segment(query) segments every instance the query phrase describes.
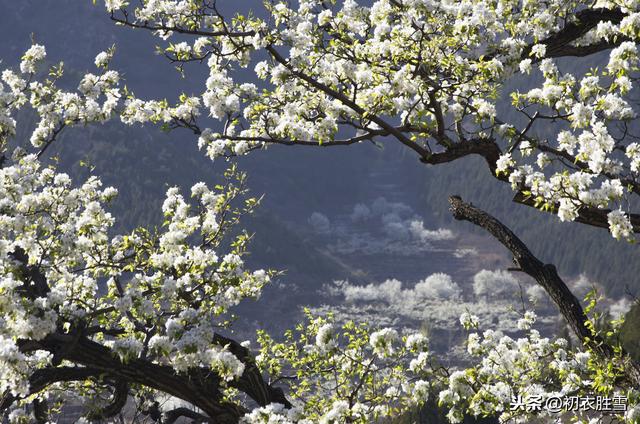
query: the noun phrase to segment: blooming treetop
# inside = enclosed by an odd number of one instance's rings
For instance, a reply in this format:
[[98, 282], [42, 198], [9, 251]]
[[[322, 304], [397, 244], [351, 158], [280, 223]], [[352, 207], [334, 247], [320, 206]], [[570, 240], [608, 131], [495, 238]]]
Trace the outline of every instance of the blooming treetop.
[[511, 406], [514, 398], [528, 399], [537, 396], [544, 400], [553, 397], [565, 397], [581, 393], [590, 393], [596, 385], [602, 389], [597, 393], [628, 397], [630, 404], [628, 410], [616, 416], [621, 422], [637, 423], [640, 410], [635, 404], [640, 394], [635, 387], [623, 389], [616, 385], [620, 369], [607, 367], [588, 351], [571, 350], [566, 339], [551, 340], [543, 337], [533, 328], [536, 318], [534, 312], [524, 312], [518, 323], [521, 337], [513, 338], [497, 331], [479, 329], [477, 317], [466, 312], [460, 317], [461, 324], [468, 330], [467, 350], [473, 361], [468, 368], [449, 370], [441, 366], [428, 349], [428, 339], [420, 334], [400, 335], [392, 328], [372, 331], [365, 326], [348, 322], [339, 327], [332, 319], [312, 318], [294, 332], [288, 332], [283, 343], [276, 343], [263, 332], [260, 337], [262, 349], [257, 361], [273, 376], [280, 376], [290, 387], [289, 392], [297, 408], [289, 409], [274, 405], [256, 409], [241, 420], [247, 424], [270, 423], [370, 423], [380, 418], [400, 415], [429, 400], [448, 408], [447, 418], [453, 423], [460, 422], [465, 415], [499, 417], [501, 422], [527, 423], [534, 417], [550, 420], [567, 419], [587, 423], [601, 422], [602, 416], [593, 417], [592, 411], [543, 411], [515, 409]]
[[[215, 0], [146, 0], [135, 2], [117, 0], [104, 2], [113, 20], [122, 25], [151, 30], [165, 41], [164, 54], [181, 67], [190, 61], [206, 61], [211, 72], [199, 97], [182, 99], [177, 107], [131, 99], [125, 123], [170, 118], [171, 125], [189, 128], [199, 134], [199, 145], [211, 157], [240, 154], [272, 144], [338, 146], [370, 141], [399, 142], [417, 153], [422, 163], [437, 164], [476, 154], [485, 158], [493, 175], [515, 188], [518, 202], [555, 212], [563, 221], [577, 221], [609, 229], [614, 238], [632, 240], [640, 227], [640, 219], [628, 209], [629, 196], [640, 192], [637, 182], [640, 150], [633, 134], [636, 115], [631, 96], [638, 69], [637, 37], [640, 33], [639, 5], [629, 1], [571, 1], [525, 2], [507, 0], [487, 1], [377, 0], [366, 6], [352, 0], [302, 0], [294, 7], [288, 2], [273, 0], [264, 2], [269, 18], [260, 19], [248, 13], [225, 17]], [[609, 57], [600, 68], [588, 70], [565, 70], [560, 57], [589, 55], [609, 50]], [[504, 82], [519, 75], [535, 75], [541, 85], [526, 92], [503, 93]], [[496, 111], [496, 102], [508, 94], [521, 117], [510, 123]], [[236, 81], [235, 69], [252, 65], [260, 87]], [[172, 42], [176, 33], [194, 37], [189, 41]], [[266, 51], [267, 60], [252, 60], [253, 52]], [[223, 125], [206, 122], [205, 113]]]
[[[198, 404], [202, 411], [229, 408], [228, 414], [239, 414], [237, 407], [229, 407], [220, 396], [198, 400], [196, 392], [208, 388], [223, 391], [251, 377], [256, 367], [247, 361], [247, 350], [238, 343], [220, 336], [215, 330], [228, 326], [228, 309], [246, 298], [257, 298], [272, 273], [245, 269], [242, 257], [249, 237], [241, 232], [228, 247], [223, 239], [242, 214], [250, 213], [257, 203], [255, 199], [245, 199], [245, 176], [232, 167], [226, 173], [227, 183], [212, 188], [201, 182], [193, 186], [186, 199], [177, 187], [168, 189], [162, 208], [165, 219], [160, 230], [139, 228], [126, 235], [112, 235], [115, 218], [104, 208], [117, 194], [116, 188], [104, 187], [95, 175], [78, 185], [68, 176], [42, 164], [38, 158], [64, 127], [111, 119], [123, 93], [118, 87], [118, 73], [107, 69], [113, 50], [99, 54], [95, 61], [102, 72], [83, 76], [76, 93], [63, 91], [55, 85], [62, 72], [62, 65], [53, 67], [44, 81], [38, 80], [37, 67], [47, 56], [43, 47], [36, 44], [25, 53], [19, 71], [2, 71], [3, 86], [0, 95], [1, 134], [5, 154], [16, 124], [12, 114], [29, 104], [40, 117], [31, 140], [36, 154], [17, 147], [9, 158], [4, 154], [0, 176], [0, 411], [12, 410], [11, 420], [23, 420], [24, 407], [33, 403], [36, 421], [55, 411], [56, 402], [78, 401], [85, 405], [88, 419], [105, 419], [119, 412], [126, 402], [131, 385], [136, 384]], [[182, 376], [195, 380], [185, 386]]]
[[[215, 335], [216, 328], [227, 326], [224, 314], [243, 299], [257, 297], [263, 285], [269, 281], [269, 272], [244, 270], [242, 256], [247, 238], [240, 235], [229, 254], [221, 252], [221, 239], [231, 222], [223, 216], [231, 211], [230, 202], [243, 191], [230, 185], [226, 190], [211, 190], [201, 182], [192, 188], [193, 204], [185, 200], [177, 188], [169, 189], [162, 209], [166, 218], [162, 231], [154, 232], [140, 228], [125, 236], [109, 235], [114, 219], [103, 207], [117, 192], [112, 187], [102, 188], [99, 179], [92, 177], [79, 186], [74, 186], [68, 176], [43, 167], [34, 155], [26, 155], [0, 170], [1, 217], [0, 222], [0, 340], [0, 392], [4, 393], [1, 410], [33, 401], [32, 394], [40, 401], [56, 402], [60, 396], [74, 396], [88, 408], [90, 418], [106, 418], [108, 405], [110, 378], [124, 381], [122, 374], [97, 378], [113, 367], [139, 367], [143, 364], [161, 380], [161, 376], [195, 375], [203, 369], [215, 373], [222, 387], [240, 380], [245, 372], [245, 364], [231, 348], [232, 342]], [[183, 387], [176, 386], [162, 391], [183, 398]], [[130, 382], [119, 384], [114, 385], [128, 394]], [[163, 384], [146, 382], [150, 388], [159, 389]], [[244, 208], [248, 211], [255, 204], [250, 199]]]

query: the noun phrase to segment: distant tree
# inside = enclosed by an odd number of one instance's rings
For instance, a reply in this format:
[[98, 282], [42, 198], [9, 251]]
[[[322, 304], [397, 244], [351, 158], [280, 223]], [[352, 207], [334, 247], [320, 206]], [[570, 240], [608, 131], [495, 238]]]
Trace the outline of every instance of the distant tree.
[[[640, 422], [640, 368], [616, 342], [617, 322], [606, 332], [599, 332], [593, 295], [585, 311], [551, 264], [544, 264], [501, 222], [458, 197], [450, 197], [452, 216], [482, 227], [512, 252], [517, 268], [533, 278], [548, 292], [582, 346], [571, 350], [564, 339], [548, 340], [531, 328], [536, 316], [525, 310], [517, 326], [525, 335], [517, 340], [491, 330], [480, 332], [477, 318], [467, 312], [460, 322], [469, 331], [466, 350], [475, 361], [467, 369], [444, 369], [429, 355], [426, 337], [311, 316], [280, 342], [259, 333], [260, 354], [254, 359], [248, 347], [218, 334], [227, 310], [244, 298], [257, 296], [270, 273], [244, 270], [241, 257], [248, 237], [242, 235], [225, 251], [222, 234], [255, 204], [254, 200], [235, 208], [232, 201], [243, 194], [242, 182], [211, 189], [200, 183], [192, 188], [193, 206], [172, 188], [163, 207], [166, 219], [162, 230], [139, 229], [121, 238], [107, 233], [114, 220], [102, 207], [116, 192], [101, 188], [96, 177], [74, 189], [68, 177], [41, 166], [38, 159], [66, 126], [119, 117], [125, 124], [156, 122], [168, 129], [184, 127], [199, 135], [199, 145], [211, 158], [240, 155], [275, 144], [332, 147], [366, 142], [403, 144], [425, 164], [440, 164], [471, 155], [482, 155], [495, 179], [512, 185], [517, 202], [557, 214], [560, 219], [608, 229], [614, 238], [632, 241], [640, 228], [640, 217], [629, 210], [639, 189], [640, 146], [635, 140], [633, 85], [638, 75], [637, 39], [640, 34], [640, 15], [634, 2], [565, 2], [377, 0], [369, 8], [353, 2], [299, 0], [297, 7], [278, 1], [265, 2], [268, 20], [248, 14], [224, 17], [215, 0], [141, 0], [136, 7], [123, 0], [105, 0], [111, 19], [122, 25], [151, 31], [166, 41], [178, 34], [194, 36], [194, 41], [167, 41], [160, 51], [183, 72], [186, 62], [207, 62], [210, 72], [201, 96], [182, 96], [174, 106], [163, 100], [143, 100], [118, 86], [119, 74], [109, 68], [113, 49], [96, 56], [99, 75], [87, 74], [74, 94], [55, 87], [63, 67], [53, 67], [45, 81], [36, 79], [36, 64], [45, 58], [44, 47], [35, 44], [24, 56], [19, 73], [7, 70], [1, 75], [8, 88], [0, 97], [0, 135], [6, 145], [15, 132], [14, 111], [29, 104], [41, 118], [31, 138], [36, 154], [16, 149], [0, 171], [1, 214], [0, 357], [0, 406], [12, 419], [45, 421], [74, 396], [86, 406], [86, 419], [98, 420], [116, 416], [132, 398], [148, 420], [170, 423], [183, 416], [202, 423], [366, 423], [399, 415], [436, 397], [454, 423], [468, 414], [521, 422], [566, 417], [587, 422], [607, 420], [604, 416], [562, 407], [559, 412], [523, 407], [522, 402], [579, 396], [626, 397], [629, 410], [615, 412], [614, 420]], [[510, 94], [517, 118], [502, 120], [495, 105], [508, 78], [539, 73], [540, 88]], [[561, 58], [592, 55], [610, 50], [607, 66], [585, 72], [563, 72]], [[256, 77], [265, 81], [262, 88], [234, 77], [238, 67], [247, 67], [258, 52], [268, 59], [255, 64]], [[159, 402], [174, 397], [194, 406], [168, 409]], [[203, 109], [222, 124], [219, 132], [204, 124]]]

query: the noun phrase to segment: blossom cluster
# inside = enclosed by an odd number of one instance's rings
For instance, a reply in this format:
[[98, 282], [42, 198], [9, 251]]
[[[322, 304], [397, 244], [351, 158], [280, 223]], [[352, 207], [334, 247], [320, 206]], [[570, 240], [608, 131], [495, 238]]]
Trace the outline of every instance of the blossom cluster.
[[257, 358], [258, 365], [274, 376], [293, 371], [299, 374], [300, 381], [291, 383], [289, 389], [294, 405], [293, 409], [287, 410], [277, 405], [257, 409], [244, 417], [244, 422], [253, 424], [271, 422], [296, 423], [300, 424], [350, 422], [365, 423], [392, 416], [404, 408], [424, 404], [432, 390], [432, 383], [430, 377], [428, 339], [420, 333], [411, 333], [401, 336], [395, 329], [385, 328], [375, 331], [369, 330], [366, 325], [358, 325], [351, 322], [339, 325], [330, 318], [314, 317], [308, 313], [308, 321], [298, 326], [296, 334], [288, 332], [283, 343], [278, 343], [264, 333], [260, 333], [261, 354]]
[[49, 74], [54, 77], [40, 82], [39, 75], [40, 66], [46, 60], [46, 51], [44, 46], [35, 44], [23, 55], [19, 73], [10, 69], [2, 70], [2, 81], [6, 84], [8, 92], [0, 82], [0, 144], [6, 144], [9, 137], [15, 135], [15, 120], [12, 116], [16, 111], [27, 104], [37, 112], [39, 121], [30, 138], [31, 143], [34, 147], [43, 148], [65, 127], [70, 125], [103, 122], [111, 118], [115, 113], [122, 94], [118, 86], [121, 77], [118, 72], [107, 68], [114, 52], [113, 48], [96, 56], [96, 66], [101, 70], [98, 74], [89, 73], [85, 74], [78, 85], [77, 92], [65, 91], [57, 86], [56, 81], [63, 76], [63, 64], [51, 69]]
[[470, 360], [465, 365], [446, 369], [430, 356], [427, 337], [417, 332], [401, 336], [393, 327], [376, 330], [349, 322], [339, 326], [330, 315], [325, 318], [308, 315], [309, 321], [298, 326], [295, 333], [287, 332], [283, 343], [278, 343], [262, 332], [260, 341], [262, 348], [257, 364], [274, 376], [295, 371], [301, 381], [291, 383], [289, 388], [294, 405], [289, 410], [278, 403], [255, 409], [244, 417], [242, 422], [249, 424], [272, 423], [298, 424], [352, 422], [365, 423], [398, 413], [434, 397], [447, 412], [447, 417], [451, 423], [461, 422], [467, 416], [494, 416], [503, 421], [523, 423], [538, 420], [570, 419], [583, 423], [595, 422], [588, 409], [568, 408], [513, 408], [514, 399], [559, 399], [580, 394], [602, 393], [602, 397], [623, 398], [629, 401], [627, 407], [609, 411], [621, 422], [636, 423], [638, 418], [640, 391], [620, 384], [617, 375], [603, 373], [602, 369], [616, 369], [620, 364], [606, 363], [589, 349], [574, 348], [567, 339], [543, 337], [535, 328], [536, 313], [526, 310], [511, 331], [512, 337], [500, 331], [480, 329], [479, 318], [468, 312], [461, 315], [460, 322], [469, 332], [465, 346]]
[[[517, 329], [524, 332], [523, 337], [513, 338], [499, 331], [487, 330], [480, 332], [478, 326], [468, 324], [477, 322], [477, 318], [467, 313], [461, 317], [461, 322], [469, 331], [466, 345], [468, 354], [479, 361], [471, 367], [454, 371], [447, 378], [447, 386], [438, 394], [440, 404], [449, 407], [448, 419], [452, 422], [460, 422], [465, 415], [481, 416], [490, 415], [499, 417], [501, 421], [528, 422], [535, 416], [544, 419], [560, 419], [559, 412], [581, 422], [591, 422], [587, 411], [565, 411], [524, 408], [511, 408], [513, 398], [530, 399], [560, 398], [580, 393], [595, 393], [597, 389], [594, 371], [602, 366], [589, 350], [572, 349], [567, 340], [560, 338], [552, 340], [543, 336], [531, 326], [536, 322], [535, 312], [526, 311], [517, 324]], [[617, 396], [625, 395], [637, 403], [639, 393], [634, 389], [623, 391], [617, 389], [613, 394]], [[622, 411], [619, 418], [634, 423], [635, 405], [627, 411]]]
[[[94, 61], [99, 73], [83, 75], [76, 92], [62, 90], [56, 83], [63, 74], [62, 64], [50, 68], [47, 78], [42, 78], [40, 68], [47, 56], [44, 46], [34, 45], [23, 55], [20, 71], [3, 70], [0, 88], [0, 246], [0, 392], [17, 398], [10, 415], [18, 421], [28, 419], [26, 404], [33, 389], [29, 382], [34, 372], [43, 367], [56, 368], [47, 349], [23, 348], [25, 344], [63, 337], [79, 328], [89, 328], [83, 336], [109, 350], [124, 363], [143, 358], [154, 363], [172, 367], [176, 373], [187, 373], [194, 368], [205, 368], [218, 375], [225, 385], [243, 375], [246, 366], [214, 334], [228, 325], [229, 310], [244, 299], [257, 298], [272, 274], [268, 271], [246, 269], [243, 257], [249, 237], [243, 233], [231, 238], [226, 234], [243, 214], [250, 213], [258, 201], [245, 197], [245, 176], [232, 166], [225, 174], [226, 184], [212, 187], [202, 182], [193, 185], [189, 199], [176, 187], [169, 188], [162, 209], [166, 222], [158, 229], [138, 228], [125, 235], [113, 235], [115, 219], [106, 206], [117, 194], [117, 189], [103, 186], [99, 178], [93, 175], [78, 185], [70, 176], [44, 164], [40, 157], [64, 127], [103, 121], [117, 117], [126, 122], [191, 120], [197, 113], [201, 99], [182, 96], [176, 108], [167, 108], [163, 102], [143, 102], [119, 87], [120, 74], [108, 68], [115, 50], [111, 48], [97, 55]], [[106, 397], [73, 382], [55, 383], [36, 395], [55, 401], [61, 396], [77, 396], [75, 401], [92, 404], [88, 399]], [[34, 109], [39, 119], [31, 137], [31, 147], [12, 147], [17, 111], [26, 107]]]
[[[540, 62], [539, 69], [544, 79], [541, 88], [534, 88], [525, 93], [512, 93], [513, 103], [521, 110], [526, 110], [530, 117], [535, 114], [544, 113], [548, 119], [565, 121], [570, 129], [559, 130], [551, 141], [534, 139], [521, 140], [523, 136], [516, 132], [507, 133], [507, 139], [519, 139], [519, 160], [513, 153], [506, 153], [498, 160], [496, 172], [507, 174], [513, 188], [523, 192], [535, 199], [539, 206], [554, 209], [562, 221], [574, 221], [582, 208], [613, 209], [608, 214], [610, 232], [617, 239], [634, 240], [633, 231], [628, 212], [623, 209], [629, 197], [634, 191], [634, 182], [637, 172], [637, 151], [635, 143], [628, 143], [613, 124], [625, 126], [637, 116], [628, 97], [638, 59], [635, 43], [626, 41], [611, 51], [606, 70], [588, 73], [581, 78], [573, 73], [561, 72], [552, 59], [546, 58]], [[526, 160], [535, 150], [539, 150], [535, 163], [530, 163]], [[614, 150], [623, 150], [624, 155], [616, 155]], [[567, 167], [566, 159], [574, 163]], [[551, 163], [563, 165], [559, 168]]]

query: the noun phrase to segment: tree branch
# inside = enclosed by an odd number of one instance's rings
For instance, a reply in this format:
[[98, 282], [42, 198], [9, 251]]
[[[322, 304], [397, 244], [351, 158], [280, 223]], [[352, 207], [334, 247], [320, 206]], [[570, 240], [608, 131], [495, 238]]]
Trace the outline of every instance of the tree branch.
[[265, 406], [271, 403], [279, 403], [285, 405], [286, 409], [293, 406], [286, 397], [282, 389], [274, 387], [265, 382], [249, 350], [236, 341], [225, 337], [219, 334], [214, 334], [214, 342], [222, 346], [227, 346], [228, 350], [242, 362], [246, 365], [243, 374], [237, 381], [233, 381], [228, 384], [247, 394], [261, 406]]
[[[210, 373], [205, 375], [197, 370], [187, 374], [179, 374], [172, 368], [168, 366], [158, 365], [142, 359], [133, 359], [124, 364], [109, 348], [83, 337], [78, 343], [77, 348], [65, 353], [65, 359], [82, 365], [94, 367], [131, 383], [142, 385], [159, 390], [188, 402], [198, 407], [211, 417], [215, 417], [220, 424], [236, 423], [243, 412], [237, 405], [224, 401], [220, 388], [220, 381], [217, 375]], [[54, 336], [48, 336], [45, 340], [49, 348], [55, 349], [62, 340]]]
[[[52, 367], [35, 370], [29, 379], [30, 394], [35, 394], [45, 389], [50, 385], [57, 382], [64, 382], [85, 380], [87, 378], [99, 376], [103, 372], [97, 369], [88, 367]], [[6, 410], [16, 401], [20, 399], [6, 392], [0, 400], [0, 411]]]
[[[621, 39], [614, 43], [602, 42], [588, 46], [572, 46], [571, 44], [602, 22], [610, 21], [614, 24], [619, 24], [626, 15], [620, 9], [588, 8], [575, 13], [573, 21], [564, 26], [561, 30], [538, 43], [546, 45], [546, 52], [545, 57], [550, 58], [554, 57], [573, 56], [585, 56], [614, 47], [625, 40]], [[523, 50], [521, 57], [524, 59], [529, 58], [533, 44]]]
[[120, 379], [115, 382], [112, 402], [106, 406], [96, 411], [91, 412], [88, 417], [91, 421], [98, 420], [103, 420], [117, 415], [124, 407], [128, 399], [129, 389], [129, 385], [127, 381], [123, 379]]
[[278, 144], [290, 146], [296, 145], [305, 146], [324, 147], [341, 146], [345, 146], [359, 143], [363, 141], [371, 140], [377, 136], [386, 136], [390, 134], [386, 131], [382, 130], [370, 130], [364, 134], [355, 136], [351, 138], [334, 140], [328, 142], [322, 143], [312, 140], [299, 140], [263, 137], [251, 137], [227, 135], [223, 136], [222, 138], [234, 141], [245, 141], [261, 143]]
[[[584, 224], [609, 230], [608, 214], [612, 210], [608, 209], [600, 209], [592, 207], [587, 207], [581, 206], [577, 212], [578, 214], [574, 221]], [[516, 193], [513, 199], [514, 202], [531, 207], [535, 207], [535, 200], [530, 196], [526, 196], [521, 193]], [[640, 233], [640, 215], [636, 214], [629, 214], [629, 217], [634, 233]], [[555, 205], [556, 210], [559, 205]]]
[[433, 165], [451, 162], [466, 156], [473, 155], [478, 155], [484, 158], [492, 173], [495, 177], [496, 163], [502, 152], [493, 139], [481, 138], [459, 142], [452, 145], [441, 152], [429, 154], [419, 159], [423, 163]]
[[157, 31], [174, 32], [182, 34], [212, 37], [218, 37], [225, 36], [233, 38], [236, 37], [248, 37], [253, 36], [257, 33], [252, 30], [236, 32], [222, 31], [205, 31], [186, 28], [173, 26], [169, 26], [162, 24], [149, 24], [145, 22], [144, 24], [139, 24], [129, 21], [127, 16], [123, 19], [111, 14], [110, 19], [118, 24], [137, 29], [143, 29], [151, 31]]
[[[434, 165], [451, 162], [466, 156], [474, 155], [478, 155], [484, 158], [493, 177], [504, 182], [508, 182], [508, 179], [502, 174], [496, 176], [496, 162], [502, 153], [498, 145], [492, 139], [480, 138], [457, 143], [442, 151], [420, 158], [420, 161], [425, 164]], [[580, 223], [600, 228], [609, 229], [608, 219], [607, 214], [612, 211], [608, 209], [600, 209], [592, 207], [581, 206], [578, 211], [578, 215], [575, 220]], [[513, 201], [520, 204], [531, 207], [536, 207], [534, 198], [518, 193], [514, 196]], [[636, 214], [629, 214], [630, 221], [633, 227], [634, 233], [640, 233], [640, 215]], [[636, 183], [632, 184], [634, 192], [638, 193], [638, 188]], [[626, 179], [622, 179], [623, 183], [627, 183]], [[545, 148], [540, 150], [549, 150]]]
[[[568, 288], [558, 274], [554, 265], [542, 263], [510, 229], [495, 218], [482, 210], [470, 204], [466, 203], [458, 196], [451, 196], [449, 200], [453, 217], [457, 220], [462, 220], [470, 222], [486, 230], [513, 254], [514, 263], [524, 272], [533, 278], [538, 284], [542, 286], [554, 302], [573, 331], [582, 342], [605, 359], [613, 359], [615, 355], [614, 349], [598, 336], [592, 333], [587, 325], [588, 319], [578, 300]], [[627, 356], [630, 383], [636, 386], [640, 385], [640, 366]]]
[[[267, 46], [266, 49], [271, 55], [275, 61], [281, 64], [295, 76], [304, 81], [314, 88], [341, 102], [359, 115], [363, 117], [367, 116], [367, 111], [356, 103], [343, 94], [320, 82], [302, 72], [297, 70], [272, 46]], [[402, 132], [376, 115], [369, 114], [368, 118], [390, 134], [403, 144], [415, 151], [422, 157], [428, 156], [429, 151], [410, 139]]]
[[[172, 367], [156, 364], [144, 359], [133, 359], [124, 363], [108, 348], [83, 336], [78, 338], [74, 331], [72, 334], [51, 334], [41, 341], [20, 340], [18, 344], [23, 352], [42, 349], [60, 354], [63, 359], [84, 366], [51, 368], [35, 371], [32, 377], [32, 390], [40, 391], [53, 382], [79, 380], [104, 374], [113, 377], [117, 382], [116, 389], [112, 403], [96, 413], [94, 418], [107, 418], [116, 414], [125, 405], [130, 384], [137, 384], [152, 388], [184, 400], [197, 407], [217, 423], [224, 424], [236, 423], [246, 411], [238, 405], [224, 400], [219, 377], [207, 369], [193, 369], [186, 373], [177, 373]], [[237, 358], [246, 365], [242, 377], [227, 384], [245, 393], [261, 406], [265, 406], [271, 403], [281, 403], [287, 407], [291, 407], [282, 390], [271, 386], [265, 382], [251, 355], [250, 351], [234, 340], [215, 334], [214, 342], [229, 349]], [[14, 402], [16, 398], [11, 397], [0, 402], [0, 410]], [[73, 350], [63, 348], [70, 343], [75, 343]]]
[[190, 418], [194, 421], [191, 422], [195, 424], [200, 423], [205, 423], [210, 422], [209, 418], [194, 411], [185, 407], [179, 407], [164, 413], [165, 421], [164, 419], [163, 424], [172, 424], [182, 417]]

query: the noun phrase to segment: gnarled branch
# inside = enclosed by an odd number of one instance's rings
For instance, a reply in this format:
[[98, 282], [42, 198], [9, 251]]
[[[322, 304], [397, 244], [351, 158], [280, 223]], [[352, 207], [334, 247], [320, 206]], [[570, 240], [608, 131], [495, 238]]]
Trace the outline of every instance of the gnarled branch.
[[[542, 286], [554, 302], [573, 331], [584, 344], [588, 346], [602, 357], [608, 359], [614, 358], [615, 354], [614, 349], [598, 336], [593, 334], [587, 325], [588, 319], [578, 300], [559, 276], [554, 265], [541, 262], [511, 230], [497, 219], [480, 209], [464, 201], [458, 196], [451, 196], [449, 200], [453, 217], [458, 220], [468, 221], [486, 230], [513, 254], [514, 261], [519, 268], [534, 279], [538, 284]], [[628, 358], [628, 370], [630, 383], [636, 386], [640, 386], [640, 365]]]
[[[193, 369], [186, 373], [177, 373], [172, 367], [156, 364], [144, 359], [133, 359], [124, 363], [106, 346], [75, 334], [62, 334], [54, 333], [37, 342], [27, 340], [17, 342], [23, 352], [42, 349], [52, 352], [61, 352], [62, 359], [84, 366], [48, 368], [36, 371], [32, 377], [32, 390], [40, 391], [53, 382], [79, 380], [94, 376], [107, 375], [117, 380], [116, 389], [112, 403], [95, 414], [94, 418], [107, 418], [116, 414], [122, 409], [126, 402], [129, 384], [138, 384], [158, 390], [186, 401], [201, 409], [204, 413], [217, 423], [226, 424], [236, 423], [246, 411], [237, 404], [225, 401], [221, 389], [220, 377], [206, 369]], [[234, 340], [215, 334], [214, 342], [229, 349], [245, 366], [244, 375], [228, 384], [245, 393], [261, 406], [265, 406], [271, 403], [280, 403], [288, 407], [292, 406], [281, 389], [272, 386], [265, 382], [251, 355], [250, 351]], [[8, 397], [0, 403], [0, 410], [4, 409], [17, 399]], [[71, 342], [75, 343], [75, 349], [62, 349]]]
[[91, 420], [103, 420], [117, 415], [124, 407], [128, 399], [129, 389], [129, 385], [127, 381], [123, 379], [120, 379], [115, 382], [113, 398], [109, 404], [96, 411], [92, 411], [87, 417]]
[[478, 155], [484, 158], [492, 173], [495, 176], [496, 163], [502, 153], [498, 145], [493, 139], [482, 138], [477, 139], [462, 141], [454, 144], [448, 147], [443, 151], [425, 155], [420, 158], [421, 163], [434, 165], [451, 162], [466, 156], [474, 155]]
[[[487, 138], [480, 138], [461, 142], [453, 145], [440, 152], [435, 153], [419, 158], [423, 164], [434, 165], [451, 162], [467, 156], [476, 155], [483, 157], [493, 177], [503, 182], [508, 182], [508, 178], [503, 175], [496, 175], [496, 163], [502, 152], [495, 140]], [[582, 206], [578, 209], [578, 214], [575, 221], [588, 225], [600, 228], [609, 229], [608, 217], [609, 209], [600, 209], [592, 207]], [[520, 204], [532, 207], [536, 207], [536, 200], [519, 192], [514, 196], [513, 201]], [[629, 218], [635, 233], [640, 233], [640, 215], [636, 214], [629, 214]], [[633, 186], [635, 194], [640, 191], [635, 183]]]
[[293, 406], [285, 396], [282, 389], [274, 387], [265, 382], [249, 350], [237, 342], [218, 334], [214, 334], [214, 342], [223, 346], [227, 346], [228, 350], [242, 362], [246, 365], [241, 377], [237, 380], [230, 382], [231, 386], [247, 394], [261, 406], [265, 406], [271, 403], [279, 403], [285, 405], [288, 409]]
[[[583, 206], [578, 209], [575, 221], [592, 226], [600, 228], [609, 229], [608, 217], [607, 216], [611, 209], [599, 209], [591, 207], [585, 207]], [[535, 207], [535, 200], [531, 197], [518, 192], [514, 197], [513, 201], [520, 204], [528, 206]], [[633, 228], [633, 233], [640, 233], [640, 215], [636, 214], [629, 214], [629, 218]]]

